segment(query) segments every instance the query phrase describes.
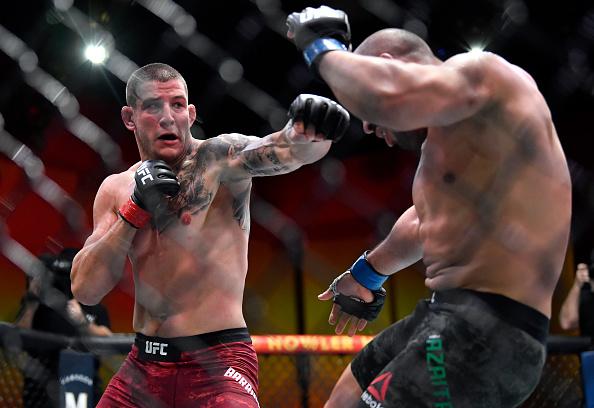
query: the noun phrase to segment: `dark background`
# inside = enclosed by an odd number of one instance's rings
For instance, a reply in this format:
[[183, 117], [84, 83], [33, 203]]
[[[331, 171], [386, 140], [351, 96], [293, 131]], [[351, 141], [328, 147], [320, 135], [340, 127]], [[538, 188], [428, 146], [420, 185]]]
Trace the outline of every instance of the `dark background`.
[[[69, 221], [68, 210], [57, 210], [38, 196], [25, 172], [6, 154], [0, 154], [0, 220], [4, 237], [16, 241], [33, 255], [57, 251], [65, 246], [81, 246], [92, 225], [91, 212], [93, 197], [101, 181], [110, 174], [133, 164], [138, 158], [134, 137], [123, 126], [118, 112], [124, 103], [125, 84], [108, 70], [85, 61], [81, 49], [103, 29], [111, 33], [117, 50], [139, 66], [152, 62], [165, 62], [177, 68], [188, 81], [190, 102], [194, 103], [204, 123], [193, 126], [193, 134], [202, 139], [231, 131], [262, 136], [280, 128], [286, 119], [284, 112], [299, 93], [314, 93], [332, 97], [327, 87], [308, 72], [298, 51], [282, 36], [286, 14], [310, 6], [319, 6], [320, 2], [262, 0], [176, 1], [196, 21], [194, 36], [181, 36], [168, 24], [146, 9], [148, 4], [157, 8], [170, 7], [169, 1], [74, 1], [73, 6], [93, 21], [89, 27], [67, 28], [71, 12], [57, 12], [52, 1], [23, 1], [6, 3], [0, 17], [0, 25], [23, 41], [38, 56], [38, 66], [65, 86], [78, 101], [81, 113], [100, 127], [121, 148], [121, 161], [115, 158], [111, 166], [70, 132], [58, 109], [29, 84], [19, 62], [0, 51], [0, 108], [5, 130], [42, 160], [46, 174], [71, 196], [85, 212], [82, 223]], [[480, 43], [532, 74], [549, 104], [571, 170], [574, 192], [572, 243], [567, 259], [589, 262], [590, 250], [594, 245], [594, 161], [592, 157], [592, 119], [594, 115], [594, 6], [588, 1], [545, 2], [536, 0], [522, 1], [361, 0], [357, 1], [328, 1], [323, 4], [345, 10], [349, 14], [355, 46], [370, 33], [389, 26], [410, 28], [424, 36], [436, 55], [444, 59], [467, 50], [469, 45]], [[363, 136], [360, 122], [355, 118], [345, 138], [320, 162], [289, 175], [257, 180], [254, 184], [254, 213], [251, 254], [263, 254], [291, 245], [290, 231], [298, 231], [308, 247], [322, 254], [325, 261], [345, 267], [365, 246], [375, 245], [410, 202], [410, 188], [417, 158], [414, 153], [388, 148], [379, 139]], [[0, 265], [6, 287], [19, 292], [22, 276], [7, 250], [5, 238]], [[230, 57], [241, 64], [248, 87], [224, 80], [217, 68]], [[268, 204], [286, 217], [281, 233], [266, 222]], [[247, 299], [260, 299], [252, 288], [267, 283], [264, 273], [261, 280], [248, 281]], [[15, 300], [5, 300], [0, 306], [6, 310], [0, 317], [9, 320]], [[359, 249], [328, 251], [334, 241], [342, 241], [347, 247]], [[325, 278], [337, 274], [330, 269], [314, 286], [327, 284]], [[267, 103], [275, 109], [257, 108]], [[289, 270], [295, 266], [289, 258]]]

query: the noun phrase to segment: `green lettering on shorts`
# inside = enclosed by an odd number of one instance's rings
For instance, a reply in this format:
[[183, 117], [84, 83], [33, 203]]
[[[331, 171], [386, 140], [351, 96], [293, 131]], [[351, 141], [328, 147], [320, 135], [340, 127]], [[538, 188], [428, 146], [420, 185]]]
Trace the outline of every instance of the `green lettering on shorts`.
[[430, 381], [433, 388], [432, 393], [434, 398], [433, 405], [434, 408], [453, 408], [449, 386], [447, 382], [447, 374], [445, 364], [445, 353], [443, 347], [443, 341], [440, 335], [430, 335], [425, 341], [426, 363]]

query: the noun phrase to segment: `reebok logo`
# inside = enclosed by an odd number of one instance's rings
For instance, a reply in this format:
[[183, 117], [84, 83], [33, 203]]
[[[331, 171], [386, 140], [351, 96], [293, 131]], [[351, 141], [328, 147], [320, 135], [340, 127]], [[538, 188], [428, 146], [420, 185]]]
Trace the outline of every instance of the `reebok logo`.
[[159, 354], [163, 356], [167, 356], [167, 351], [164, 349], [168, 347], [168, 344], [164, 343], [148, 341], [145, 341], [145, 352], [148, 354], [155, 354], [153, 355]]
[[381, 403], [385, 402], [386, 395], [392, 376], [392, 372], [387, 372], [375, 378], [368, 387], [363, 393], [361, 397], [362, 401], [368, 406], [372, 408], [382, 408], [385, 406]]
[[368, 392], [378, 401], [385, 401], [385, 398], [389, 383], [392, 377], [392, 372], [386, 372], [373, 380], [368, 388]]
[[383, 404], [382, 403], [375, 400], [371, 394], [370, 394], [366, 391], [364, 391], [361, 397], [361, 399], [365, 404], [371, 408], [384, 408]]
[[225, 377], [229, 377], [236, 381], [241, 386], [245, 389], [246, 392], [254, 398], [259, 408], [259, 403], [255, 392], [252, 385], [248, 380], [244, 378], [242, 374], [238, 372], [230, 366], [224, 374]]

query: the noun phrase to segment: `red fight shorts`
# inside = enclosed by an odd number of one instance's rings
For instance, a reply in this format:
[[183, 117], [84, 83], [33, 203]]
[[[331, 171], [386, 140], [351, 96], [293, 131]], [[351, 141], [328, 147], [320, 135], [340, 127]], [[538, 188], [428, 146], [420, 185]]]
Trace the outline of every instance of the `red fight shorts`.
[[112, 378], [97, 406], [101, 408], [132, 407], [161, 408], [209, 407], [226, 408], [259, 407], [257, 396], [258, 384], [258, 363], [256, 353], [246, 328], [240, 328], [207, 333], [194, 336], [170, 338], [152, 337], [137, 334], [131, 351], [116, 374]]

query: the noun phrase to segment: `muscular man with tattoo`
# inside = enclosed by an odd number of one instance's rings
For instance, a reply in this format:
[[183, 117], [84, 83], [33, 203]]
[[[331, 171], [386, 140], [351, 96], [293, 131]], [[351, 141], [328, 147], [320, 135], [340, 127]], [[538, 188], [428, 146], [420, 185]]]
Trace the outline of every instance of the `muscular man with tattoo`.
[[257, 407], [257, 361], [242, 313], [242, 301], [246, 274], [249, 228], [249, 201], [252, 177], [287, 173], [323, 157], [348, 126], [348, 113], [339, 105], [328, 99], [313, 95], [301, 95], [292, 104], [289, 112], [290, 120], [283, 129], [262, 138], [237, 134], [226, 134], [203, 141], [191, 138], [190, 128], [196, 117], [196, 107], [188, 102], [187, 83], [176, 70], [166, 64], [149, 64], [133, 73], [126, 86], [126, 105], [120, 110], [124, 126], [135, 134], [141, 160], [126, 171], [107, 177], [98, 190], [93, 209], [94, 230], [75, 259], [72, 271], [72, 290], [76, 298], [84, 304], [96, 304], [120, 281], [128, 257], [132, 266], [135, 288], [134, 328], [137, 333], [132, 350], [108, 386], [98, 407], [198, 407]]

